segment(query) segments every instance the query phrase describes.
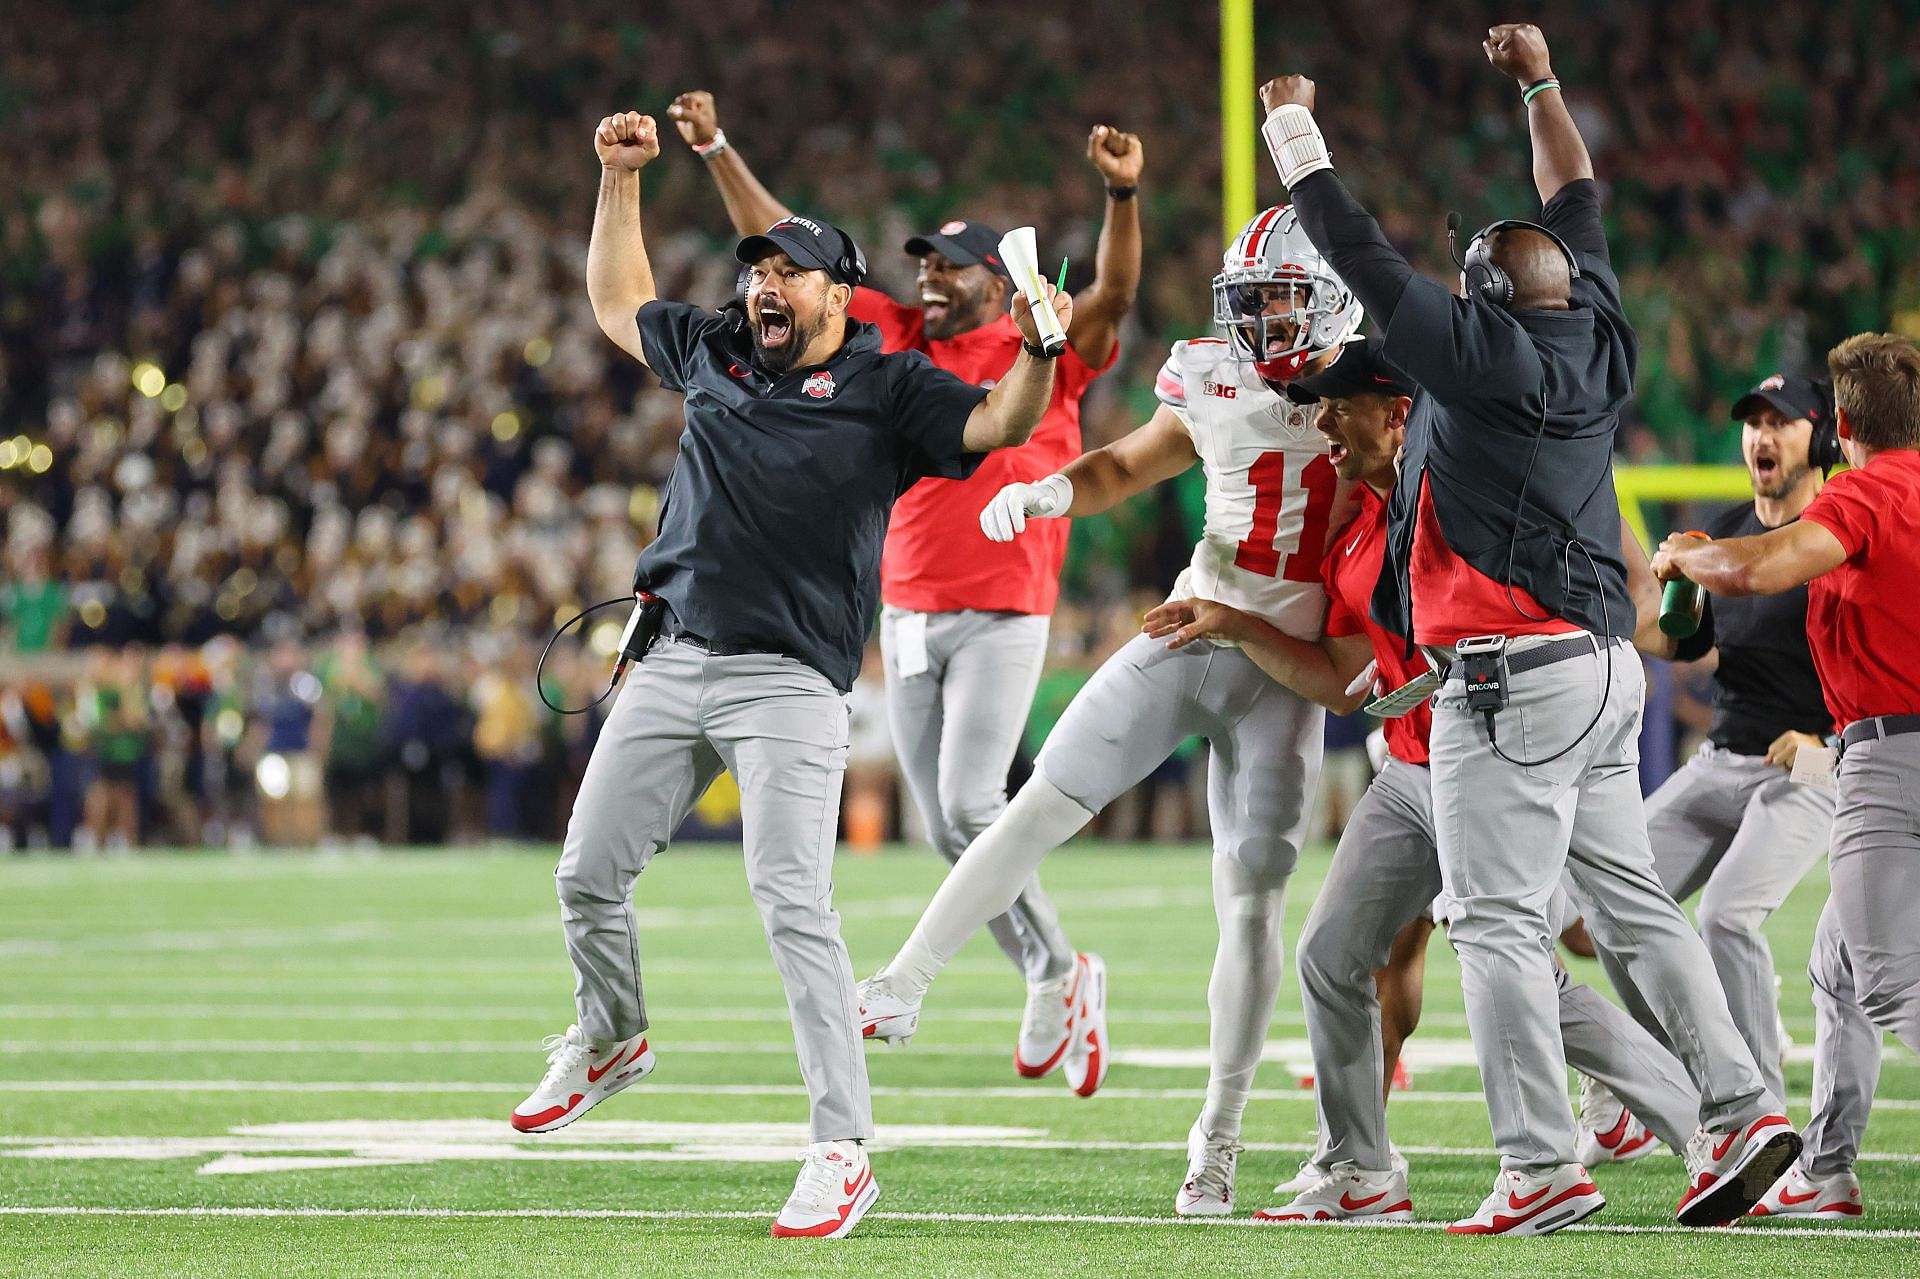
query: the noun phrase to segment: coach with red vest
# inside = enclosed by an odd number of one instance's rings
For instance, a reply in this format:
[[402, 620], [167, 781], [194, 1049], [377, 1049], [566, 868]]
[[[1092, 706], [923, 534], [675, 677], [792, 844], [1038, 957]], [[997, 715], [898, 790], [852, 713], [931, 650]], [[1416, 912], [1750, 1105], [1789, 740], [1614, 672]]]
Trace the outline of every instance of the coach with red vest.
[[[1076, 296], [1068, 348], [1057, 364], [1052, 402], [1028, 444], [992, 454], [967, 480], [924, 480], [894, 505], [882, 559], [882, 644], [891, 729], [907, 782], [936, 849], [951, 863], [1005, 809], [1006, 779], [1040, 675], [1070, 527], [1065, 519], [1038, 519], [1021, 538], [996, 544], [981, 534], [979, 513], [1005, 485], [1060, 470], [1081, 453], [1080, 402], [1093, 379], [1116, 361], [1119, 326], [1132, 305], [1142, 266], [1137, 190], [1144, 154], [1139, 139], [1102, 124], [1089, 137], [1087, 155], [1105, 182], [1107, 197], [1092, 286]], [[1008, 312], [1011, 282], [998, 250], [1000, 232], [979, 222], [955, 219], [905, 242], [905, 251], [919, 259], [917, 304], [903, 304], [872, 288], [857, 288], [848, 315], [879, 327], [885, 351], [917, 350], [969, 383], [991, 387], [1015, 363], [1022, 339]], [[1030, 996], [1015, 1061], [1021, 1075], [1044, 1075], [1057, 1061], [1075, 952], [1035, 878], [1007, 914], [991, 922], [993, 937], [1025, 974]], [[683, 137], [707, 165], [738, 233], [750, 236], [788, 214], [784, 205], [760, 184], [720, 127], [711, 94], [691, 91], [678, 97], [669, 110]]]

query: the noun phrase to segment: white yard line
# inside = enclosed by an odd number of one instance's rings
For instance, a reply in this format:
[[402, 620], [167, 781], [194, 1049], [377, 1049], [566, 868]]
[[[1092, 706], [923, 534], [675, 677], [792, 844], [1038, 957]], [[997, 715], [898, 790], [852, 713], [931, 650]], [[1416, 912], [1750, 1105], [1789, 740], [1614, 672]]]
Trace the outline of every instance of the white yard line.
[[[0, 1216], [202, 1218], [483, 1219], [621, 1220], [664, 1221], [767, 1221], [770, 1213], [757, 1211], [528, 1209], [173, 1207], [134, 1208], [63, 1205], [59, 1206], [0, 1206]], [[866, 1219], [939, 1224], [1156, 1226], [1185, 1229], [1266, 1228], [1248, 1218], [1191, 1218], [1092, 1214], [964, 1213], [925, 1213], [874, 1211]], [[1716, 1245], [1731, 1241], [1779, 1238], [1920, 1239], [1920, 1230], [1778, 1225], [1714, 1234]], [[1561, 1233], [1602, 1234], [1700, 1234], [1698, 1230], [1678, 1226], [1601, 1225], [1576, 1225]], [[1445, 1223], [1436, 1221], [1369, 1227], [1384, 1230], [1443, 1230]]]
[[[434, 1093], [525, 1094], [531, 1082], [443, 1081], [348, 1081], [193, 1079], [88, 1079], [20, 1080], [0, 1079], [0, 1096], [10, 1092], [133, 1092], [430, 1094]], [[1088, 1104], [1049, 1080], [1027, 1086], [923, 1087], [874, 1086], [870, 1091], [877, 1097], [996, 1100], [1063, 1103], [1078, 1107]], [[805, 1096], [804, 1088], [796, 1084], [677, 1084], [649, 1081], [640, 1086], [641, 1091], [671, 1095], [765, 1097]], [[1188, 1101], [1205, 1099], [1205, 1088], [1135, 1088], [1107, 1086], [1100, 1090], [1094, 1101]], [[1394, 1093], [1392, 1105], [1428, 1104], [1485, 1106], [1484, 1093], [1416, 1089]], [[1249, 1100], [1313, 1103], [1311, 1089], [1252, 1089]], [[1920, 1112], [1920, 1099], [1881, 1098], [1873, 1103], [1877, 1112]], [[1811, 1107], [1809, 1097], [1789, 1098], [1789, 1105], [1804, 1112]]]

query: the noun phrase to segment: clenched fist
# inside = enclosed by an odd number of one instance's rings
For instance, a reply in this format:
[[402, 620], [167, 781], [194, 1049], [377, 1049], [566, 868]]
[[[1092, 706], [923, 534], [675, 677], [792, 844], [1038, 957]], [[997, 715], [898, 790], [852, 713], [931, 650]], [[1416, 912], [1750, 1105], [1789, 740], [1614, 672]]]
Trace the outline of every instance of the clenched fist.
[[656, 123], [653, 117], [632, 112], [625, 112], [603, 118], [595, 132], [595, 150], [604, 168], [636, 172], [660, 154], [660, 143]]
[[1089, 136], [1087, 154], [1109, 186], [1134, 186], [1138, 184], [1144, 161], [1142, 141], [1136, 136], [1102, 124], [1094, 127]]
[[1034, 483], [1013, 483], [1002, 488], [981, 512], [980, 521], [983, 533], [993, 542], [1011, 542], [1016, 535], [1024, 531], [1028, 517], [1051, 518], [1063, 516], [1072, 504], [1073, 494], [1072, 484], [1064, 475], [1054, 474]]
[[[1037, 346], [1041, 345], [1041, 337], [1037, 322], [1032, 315], [1032, 308], [1023, 292], [1015, 295], [1011, 308], [1011, 315], [1025, 341], [1030, 345]], [[1072, 296], [1063, 290], [1057, 290], [1054, 285], [1043, 280], [1042, 284], [1063, 330], [1071, 330], [1073, 305]]]
[[1491, 64], [1524, 87], [1552, 77], [1547, 45], [1539, 28], [1531, 24], [1502, 24], [1489, 29], [1488, 37], [1483, 43], [1483, 48]]
[[719, 127], [716, 104], [712, 94], [706, 91], [688, 91], [677, 96], [670, 105], [667, 113], [675, 123], [682, 138], [690, 146], [705, 146], [711, 143]]
[[1270, 113], [1283, 105], [1299, 105], [1312, 112], [1315, 105], [1316, 89], [1315, 82], [1304, 75], [1292, 74], [1271, 79], [1261, 87], [1259, 94], [1264, 107]]

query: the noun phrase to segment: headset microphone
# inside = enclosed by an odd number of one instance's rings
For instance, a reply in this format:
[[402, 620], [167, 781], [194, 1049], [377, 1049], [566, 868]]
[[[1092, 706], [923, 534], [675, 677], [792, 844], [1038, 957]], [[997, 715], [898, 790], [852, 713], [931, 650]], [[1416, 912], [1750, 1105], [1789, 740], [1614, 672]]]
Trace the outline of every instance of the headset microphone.
[[1464, 272], [1465, 264], [1457, 248], [1457, 235], [1462, 220], [1458, 211], [1450, 211], [1446, 217], [1447, 235], [1450, 255], [1457, 266]]

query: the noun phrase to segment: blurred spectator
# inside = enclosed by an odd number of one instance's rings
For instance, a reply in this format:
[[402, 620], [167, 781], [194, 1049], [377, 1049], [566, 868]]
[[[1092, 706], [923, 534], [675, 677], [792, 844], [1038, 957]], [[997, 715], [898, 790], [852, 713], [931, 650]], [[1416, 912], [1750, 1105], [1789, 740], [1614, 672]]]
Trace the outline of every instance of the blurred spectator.
[[416, 638], [402, 660], [402, 674], [389, 684], [382, 742], [388, 755], [399, 766], [389, 774], [387, 842], [421, 845], [446, 843], [452, 817], [452, 796], [459, 784], [459, 752], [470, 739], [467, 711], [446, 687], [442, 658], [432, 639]]
[[485, 830], [490, 837], [518, 840], [535, 832], [529, 809], [533, 795], [530, 788], [541, 756], [540, 719], [524, 672], [531, 664], [526, 654], [510, 649], [483, 663], [471, 689], [474, 712], [473, 747], [485, 770]]
[[380, 731], [385, 697], [383, 677], [375, 665], [363, 634], [349, 631], [340, 635], [318, 668], [322, 691], [317, 741], [324, 743], [324, 776], [332, 836], [360, 844], [375, 842], [385, 830], [385, 755]]
[[151, 728], [143, 655], [136, 649], [115, 656], [96, 649], [89, 679], [79, 695], [77, 717], [92, 757], [94, 771], [86, 793], [83, 848], [125, 851], [140, 842], [140, 790], [152, 743]]

